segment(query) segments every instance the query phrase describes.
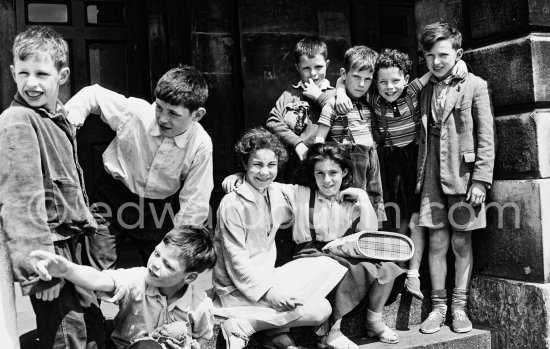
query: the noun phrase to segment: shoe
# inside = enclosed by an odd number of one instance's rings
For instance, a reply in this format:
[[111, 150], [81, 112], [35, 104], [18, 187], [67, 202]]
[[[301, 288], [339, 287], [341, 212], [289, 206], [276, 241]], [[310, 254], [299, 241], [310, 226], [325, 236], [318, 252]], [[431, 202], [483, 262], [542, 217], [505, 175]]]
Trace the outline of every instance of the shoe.
[[399, 338], [397, 334], [391, 329], [382, 321], [376, 322], [367, 322], [367, 336], [371, 338], [378, 337], [379, 341], [385, 343], [391, 344], [395, 344], [399, 342]]
[[264, 336], [261, 343], [262, 347], [268, 349], [305, 349], [302, 347], [296, 345], [290, 336], [288, 332], [284, 332], [276, 335], [272, 337], [270, 336]]
[[441, 327], [445, 322], [445, 315], [441, 312], [437, 310], [432, 310], [426, 320], [421, 324], [420, 328], [420, 332], [427, 334], [435, 333], [435, 332], [439, 331]]
[[319, 341], [317, 344], [318, 347], [322, 349], [359, 349], [358, 345], [353, 342], [340, 331], [340, 329], [335, 329], [337, 330], [332, 330], [326, 335], [319, 337]]
[[222, 323], [221, 328], [222, 334], [226, 342], [227, 349], [242, 349], [247, 345], [249, 338], [248, 336], [240, 331], [236, 323], [236, 319], [231, 318], [226, 320]]
[[423, 301], [424, 297], [424, 296], [421, 291], [420, 286], [420, 281], [418, 277], [412, 277], [408, 276], [405, 281], [404, 286], [405, 290], [415, 297]]
[[452, 330], [455, 332], [460, 333], [464, 333], [468, 332], [472, 330], [472, 324], [467, 315], [463, 309], [452, 309]]

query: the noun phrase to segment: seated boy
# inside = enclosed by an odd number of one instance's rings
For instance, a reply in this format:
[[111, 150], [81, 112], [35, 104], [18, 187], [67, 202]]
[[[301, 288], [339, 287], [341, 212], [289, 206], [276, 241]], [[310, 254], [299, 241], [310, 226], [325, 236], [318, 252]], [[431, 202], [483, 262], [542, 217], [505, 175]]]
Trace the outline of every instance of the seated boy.
[[386, 219], [383, 201], [382, 190], [378, 158], [372, 132], [372, 114], [370, 108], [366, 103], [365, 96], [369, 89], [373, 78], [375, 64], [377, 57], [377, 53], [366, 46], [354, 46], [346, 51], [344, 58], [344, 67], [340, 69], [340, 74], [344, 81], [346, 94], [352, 99], [353, 109], [345, 114], [339, 114], [335, 109], [335, 99], [332, 99], [324, 106], [318, 121], [319, 125], [315, 141], [317, 143], [322, 143], [326, 140], [343, 144], [350, 154], [354, 168], [354, 187], [361, 188], [367, 192], [380, 222]]
[[431, 296], [432, 310], [427, 319], [422, 323], [420, 331], [424, 333], [436, 333], [445, 322], [447, 310], [447, 293], [445, 285], [447, 270], [447, 251], [451, 245], [455, 258], [455, 280], [451, 306], [453, 331], [461, 333], [471, 331], [472, 325], [466, 313], [468, 292], [473, 263], [473, 256], [471, 235], [473, 230], [486, 227], [485, 205], [486, 193], [492, 184], [495, 155], [495, 136], [494, 121], [487, 83], [480, 78], [470, 73], [464, 78], [456, 78], [451, 75], [452, 69], [463, 55], [461, 33], [448, 23], [438, 22], [426, 26], [421, 33], [420, 40], [428, 68], [433, 75], [428, 84], [422, 91], [420, 97], [422, 124], [419, 149], [416, 192], [421, 194], [419, 225], [429, 229], [429, 265], [432, 288]]
[[118, 259], [117, 248], [124, 237], [128, 236], [136, 246], [144, 263], [155, 246], [172, 227], [181, 227], [186, 225], [203, 226], [209, 214], [209, 200], [213, 186], [212, 163], [212, 143], [210, 137], [198, 122], [207, 113], [204, 107], [208, 96], [208, 87], [203, 77], [194, 67], [182, 66], [170, 70], [159, 79], [155, 91], [155, 103], [150, 103], [141, 99], [126, 97], [97, 85], [83, 88], [66, 105], [70, 121], [80, 127], [90, 113], [97, 113], [116, 132], [116, 136], [103, 154], [105, 172], [97, 180], [92, 198], [100, 225], [96, 235], [88, 239], [87, 253], [90, 265], [100, 270], [114, 268]]
[[29, 251], [42, 249], [79, 264], [82, 234], [94, 234], [98, 227], [89, 209], [82, 176], [76, 153], [75, 129], [67, 121], [64, 107], [58, 100], [59, 87], [68, 80], [70, 71], [67, 65], [68, 45], [61, 35], [50, 28], [41, 26], [33, 26], [18, 34], [13, 44], [13, 64], [10, 68], [17, 87], [17, 92], [11, 104], [0, 117], [0, 233], [5, 235], [9, 256], [15, 279], [20, 284], [23, 295], [29, 295], [36, 318], [38, 337], [43, 348], [95, 348], [104, 346], [103, 317], [93, 293], [57, 278], [46, 281], [40, 280], [28, 260]]
[[318, 38], [306, 37], [297, 43], [294, 50], [295, 67], [301, 79], [282, 93], [271, 112], [266, 124], [266, 129], [279, 136], [283, 143], [289, 150], [289, 154], [296, 154], [290, 158], [282, 172], [282, 182], [294, 184], [300, 179], [299, 174], [295, 172], [298, 162], [304, 159], [308, 147], [313, 143], [317, 128], [317, 123], [321, 110], [327, 101], [335, 96], [335, 89], [330, 86], [330, 82], [325, 78], [329, 60], [327, 59], [328, 53], [326, 44]]
[[[31, 252], [31, 263], [42, 280], [48, 281], [55, 277], [60, 277], [88, 290], [101, 291], [110, 295], [119, 294], [118, 299], [119, 311], [114, 320], [115, 327], [111, 337], [117, 348], [139, 348], [146, 343], [140, 343], [140, 339], [155, 338], [156, 329], [162, 328], [169, 324], [177, 322], [187, 328], [180, 328], [178, 332], [188, 333], [202, 346], [213, 334], [213, 307], [211, 299], [207, 297], [204, 291], [196, 290], [192, 284], [200, 272], [213, 268], [216, 258], [212, 236], [208, 230], [188, 227], [179, 230], [175, 229], [166, 234], [149, 258], [146, 267], [100, 271], [88, 266], [77, 265], [60, 256], [41, 250]], [[173, 336], [164, 343], [167, 348], [180, 348]]]

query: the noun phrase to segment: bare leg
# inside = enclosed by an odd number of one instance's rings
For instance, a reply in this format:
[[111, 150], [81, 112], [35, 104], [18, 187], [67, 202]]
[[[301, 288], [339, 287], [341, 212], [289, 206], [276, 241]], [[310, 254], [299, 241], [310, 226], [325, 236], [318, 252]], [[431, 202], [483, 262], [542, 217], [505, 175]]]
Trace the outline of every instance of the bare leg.
[[455, 257], [455, 287], [467, 290], [469, 285], [472, 271], [473, 259], [473, 255], [471, 237], [471, 231], [454, 231], [451, 239], [451, 243]]
[[440, 290], [445, 289], [445, 281], [447, 273], [447, 264], [446, 257], [450, 242], [450, 232], [445, 229], [430, 229], [429, 254], [429, 262], [430, 276], [433, 290]]
[[383, 308], [392, 290], [394, 282], [392, 282], [382, 285], [375, 281], [372, 285], [367, 296], [368, 297], [367, 322], [367, 333], [369, 337], [378, 337], [381, 342], [394, 344], [399, 342], [399, 338], [395, 332], [385, 325], [382, 319], [382, 314]]

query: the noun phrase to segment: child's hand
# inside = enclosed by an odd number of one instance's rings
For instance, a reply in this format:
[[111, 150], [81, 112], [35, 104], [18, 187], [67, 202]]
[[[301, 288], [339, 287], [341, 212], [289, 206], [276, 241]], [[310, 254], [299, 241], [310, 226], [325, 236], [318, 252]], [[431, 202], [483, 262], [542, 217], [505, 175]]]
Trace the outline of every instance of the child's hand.
[[339, 93], [342, 91], [338, 91], [336, 95], [335, 110], [338, 114], [346, 114], [350, 112], [353, 108], [353, 104], [351, 100], [347, 95], [346, 93]]
[[465, 62], [463, 60], [459, 60], [452, 69], [452, 71], [451, 73], [453, 77], [457, 77], [458, 78], [463, 79], [467, 76], [468, 72], [467, 66]]
[[321, 89], [317, 86], [311, 78], [310, 78], [308, 82], [304, 83], [305, 88], [303, 88], [303, 95], [313, 100], [316, 100], [322, 93]]
[[295, 151], [301, 162], [302, 161], [304, 160], [308, 150], [308, 148], [305, 144], [301, 142], [296, 146]]
[[50, 288], [44, 290], [35, 294], [35, 297], [43, 301], [52, 301], [58, 297], [61, 289], [64, 285], [65, 281], [62, 279], [59, 283]]
[[473, 181], [467, 193], [466, 200], [474, 207], [478, 206], [485, 202], [486, 194], [486, 189], [485, 185], [479, 182], [475, 181]]
[[65, 258], [56, 254], [45, 251], [39, 250], [35, 250], [30, 253], [31, 260], [34, 267], [39, 276], [41, 280], [50, 281], [54, 277], [59, 277], [64, 278], [70, 271], [70, 262]]
[[280, 292], [274, 288], [271, 288], [264, 296], [265, 300], [270, 303], [273, 308], [278, 311], [289, 311], [295, 309], [298, 305], [303, 305], [302, 301], [298, 299]]
[[368, 197], [365, 191], [361, 189], [357, 188], [351, 188], [351, 187], [342, 191], [338, 194], [337, 199], [339, 202], [343, 202], [345, 200], [359, 201], [364, 199]]
[[238, 173], [227, 176], [223, 181], [222, 184], [222, 189], [223, 189], [225, 193], [229, 193], [233, 191], [237, 188], [243, 183], [244, 175], [243, 173]]

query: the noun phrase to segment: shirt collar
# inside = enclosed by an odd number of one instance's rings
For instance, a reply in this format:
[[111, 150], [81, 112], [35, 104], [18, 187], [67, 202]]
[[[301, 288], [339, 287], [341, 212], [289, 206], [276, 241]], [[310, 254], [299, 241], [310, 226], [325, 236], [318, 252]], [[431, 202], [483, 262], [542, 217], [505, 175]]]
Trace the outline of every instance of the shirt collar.
[[431, 82], [437, 85], [450, 85], [455, 79], [460, 80], [460, 78], [453, 75], [448, 76], [448, 77], [443, 80], [440, 81], [436, 79], [432, 74], [429, 79], [430, 81]]
[[63, 116], [61, 117], [66, 117], [66, 111], [65, 111], [63, 103], [58, 99], [56, 102], [56, 110], [52, 112], [48, 109], [44, 107], [42, 107], [36, 108], [29, 105], [28, 104], [21, 96], [18, 91], [14, 97], [14, 101], [13, 104], [18, 105], [19, 105], [33, 109], [45, 113], [48, 117], [53, 118]]
[[324, 195], [318, 190], [316, 192], [317, 196], [317, 200], [321, 202], [327, 202], [327, 203], [336, 201], [336, 196], [328, 197]]
[[[190, 307], [192, 300], [192, 296], [194, 289], [192, 284], [187, 284], [187, 288], [182, 296], [168, 306], [169, 310], [174, 309], [172, 308], [177, 307], [182, 310], [185, 310]], [[150, 285], [146, 283], [145, 295], [152, 298], [165, 297], [160, 291], [157, 287]]]
[[[324, 79], [321, 83], [319, 87], [323, 91], [330, 89], [334, 89], [335, 88], [330, 85], [330, 81], [328, 79]], [[291, 86], [294, 88], [300, 88], [304, 89], [305, 87], [304, 83], [300, 80], [299, 82], [294, 85]]]
[[[194, 130], [196, 127], [196, 122], [193, 122], [193, 123], [190, 128], [183, 133], [174, 137], [173, 138], [176, 145], [180, 148], [184, 148], [188, 142], [188, 140], [191, 134], [193, 134]], [[149, 133], [151, 136], [158, 137], [163, 137], [160, 132], [159, 126], [157, 122], [156, 123], [156, 119], [152, 126]]]
[[268, 196], [272, 188], [270, 184], [264, 193], [261, 193], [249, 183], [245, 179], [242, 185], [235, 189], [235, 192], [240, 195], [247, 200], [254, 202], [258, 204], [262, 201], [259, 200], [264, 200], [264, 197]]

